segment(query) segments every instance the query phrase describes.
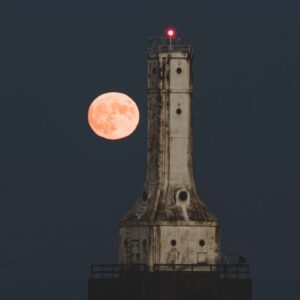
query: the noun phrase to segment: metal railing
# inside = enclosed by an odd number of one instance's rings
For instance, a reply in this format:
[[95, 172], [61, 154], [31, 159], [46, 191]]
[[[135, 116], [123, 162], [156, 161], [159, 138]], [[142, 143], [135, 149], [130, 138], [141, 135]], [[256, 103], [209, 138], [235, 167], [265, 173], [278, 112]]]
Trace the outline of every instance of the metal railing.
[[163, 37], [151, 37], [149, 38], [148, 47], [148, 54], [164, 53], [175, 52], [186, 52], [190, 54], [192, 54], [193, 49], [192, 46], [192, 41], [191, 39], [181, 38], [173, 38], [171, 39]]
[[186, 272], [197, 273], [197, 274], [201, 273], [218, 275], [221, 278], [249, 278], [250, 274], [249, 265], [247, 264], [202, 264], [204, 265], [198, 264], [158, 264], [154, 266], [154, 272]]
[[186, 274], [197, 276], [212, 276], [224, 279], [246, 279], [250, 277], [250, 270], [248, 264], [215, 264], [217, 265], [209, 264], [202, 265], [196, 264], [155, 264], [152, 271], [149, 270], [147, 265], [143, 264], [129, 264], [125, 265], [119, 264], [102, 264], [100, 265], [91, 265], [91, 278], [98, 279], [129, 278], [135, 278], [143, 276], [151, 276], [180, 277], [188, 275]]
[[98, 264], [96, 265], [91, 265], [90, 271], [91, 273], [91, 277], [94, 278], [98, 278], [100, 279], [111, 278], [132, 277], [139, 276], [143, 273], [144, 273], [148, 271], [148, 269], [147, 265], [141, 264]]

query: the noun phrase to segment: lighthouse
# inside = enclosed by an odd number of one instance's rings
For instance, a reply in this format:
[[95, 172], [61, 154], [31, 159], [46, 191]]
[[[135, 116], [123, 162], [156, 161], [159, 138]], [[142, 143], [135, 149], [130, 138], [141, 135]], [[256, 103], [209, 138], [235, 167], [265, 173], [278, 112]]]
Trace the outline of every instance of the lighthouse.
[[192, 139], [192, 64], [193, 52], [191, 40], [185, 39], [178, 39], [172, 36], [162, 39], [153, 38], [149, 39], [148, 58], [148, 133], [147, 174], [143, 192], [128, 213], [120, 222], [120, 264], [146, 264], [151, 271], [155, 265], [180, 264], [193, 264], [197, 265], [218, 264], [220, 257], [219, 232], [219, 224], [217, 220], [209, 211], [197, 192], [193, 174]]
[[[191, 40], [175, 37], [175, 30], [169, 29], [167, 37], [150, 38], [148, 49], [148, 111], [147, 172], [143, 189], [138, 199], [132, 199], [133, 206], [119, 222], [119, 263], [91, 265], [91, 273], [88, 284], [88, 300], [117, 300], [121, 299], [142, 300], [190, 300], [194, 299], [215, 300], [252, 300], [252, 282], [250, 278], [249, 267], [244, 257], [239, 255], [220, 255], [219, 221], [209, 210], [197, 191], [193, 174], [192, 135], [192, 70], [193, 50]], [[231, 261], [231, 256], [236, 256], [239, 260]]]

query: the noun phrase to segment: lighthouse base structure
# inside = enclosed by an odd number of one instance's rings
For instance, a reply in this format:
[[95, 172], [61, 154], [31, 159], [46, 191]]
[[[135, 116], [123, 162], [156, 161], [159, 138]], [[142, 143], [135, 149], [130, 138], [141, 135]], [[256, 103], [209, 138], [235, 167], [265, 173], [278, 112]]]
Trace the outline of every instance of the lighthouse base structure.
[[[231, 265], [205, 266], [210, 271], [197, 271], [197, 265], [195, 265], [196, 272], [193, 266], [180, 266], [179, 264], [177, 269], [172, 270], [168, 267], [168, 271], [158, 271], [150, 272], [138, 270], [122, 270], [122, 265], [94, 265], [92, 268], [92, 273], [88, 283], [88, 300], [118, 300], [122, 299], [139, 300], [194, 300], [198, 299], [207, 300], [252, 300], [252, 282], [249, 276], [249, 269], [248, 265]], [[161, 269], [167, 268], [164, 264]], [[185, 271], [179, 271], [184, 268]], [[188, 267], [190, 270], [186, 271]]]

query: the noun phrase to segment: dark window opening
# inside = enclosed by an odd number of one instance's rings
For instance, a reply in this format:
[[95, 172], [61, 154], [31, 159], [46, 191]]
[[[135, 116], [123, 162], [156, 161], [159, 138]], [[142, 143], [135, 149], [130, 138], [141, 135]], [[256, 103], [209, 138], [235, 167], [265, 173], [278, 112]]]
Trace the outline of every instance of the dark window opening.
[[188, 196], [187, 192], [185, 191], [180, 191], [179, 195], [179, 199], [182, 201], [183, 201], [187, 200]]
[[205, 242], [202, 238], [199, 242], [199, 244], [202, 248], [205, 244]]
[[176, 70], [176, 71], [178, 74], [182, 73], [182, 70], [179, 66]]
[[144, 201], [146, 201], [148, 198], [148, 193], [145, 191], [144, 191], [142, 196]]
[[181, 114], [182, 112], [182, 111], [179, 107], [176, 111], [177, 114]]
[[174, 240], [171, 240], [171, 244], [172, 246], [176, 246], [176, 240], [172, 239]]

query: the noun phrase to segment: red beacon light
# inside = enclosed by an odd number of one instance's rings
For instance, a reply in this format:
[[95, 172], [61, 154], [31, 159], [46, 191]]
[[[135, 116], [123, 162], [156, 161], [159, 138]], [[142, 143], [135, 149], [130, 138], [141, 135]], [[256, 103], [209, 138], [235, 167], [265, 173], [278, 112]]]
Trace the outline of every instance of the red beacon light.
[[175, 30], [173, 29], [168, 29], [167, 32], [167, 34], [170, 39], [174, 37], [175, 35]]

